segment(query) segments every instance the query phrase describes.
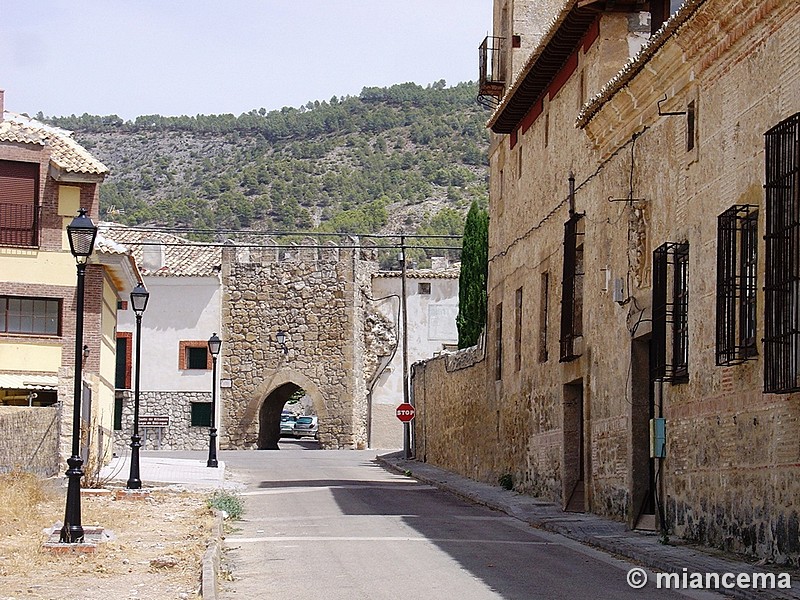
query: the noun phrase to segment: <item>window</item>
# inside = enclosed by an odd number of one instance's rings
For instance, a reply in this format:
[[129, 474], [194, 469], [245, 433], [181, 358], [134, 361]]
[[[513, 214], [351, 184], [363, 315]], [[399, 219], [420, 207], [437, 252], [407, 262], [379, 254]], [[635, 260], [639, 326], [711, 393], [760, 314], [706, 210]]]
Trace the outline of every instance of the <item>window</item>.
[[179, 344], [179, 370], [210, 370], [212, 367], [211, 356], [208, 350], [208, 345], [207, 341], [181, 341]]
[[653, 296], [652, 300], [653, 324], [652, 330], [653, 346], [653, 362], [651, 366], [651, 379], [679, 383], [688, 382], [688, 266], [689, 246], [688, 242], [680, 243], [667, 242], [654, 251], [653, 264]]
[[548, 340], [548, 320], [549, 298], [549, 273], [545, 272], [541, 274], [540, 295], [539, 335], [539, 345], [538, 358], [539, 362], [546, 362], [548, 358], [547, 344]]
[[123, 399], [120, 397], [116, 397], [114, 405], [113, 426], [114, 431], [121, 431], [122, 427]]
[[189, 347], [187, 350], [186, 369], [206, 369], [208, 360], [208, 352], [207, 348], [197, 347]]
[[515, 295], [515, 371], [520, 371], [521, 367], [522, 317], [523, 289], [521, 288], [517, 288]]
[[729, 365], [741, 363], [756, 356], [757, 228], [757, 207], [748, 205], [736, 205], [718, 216], [716, 348], [716, 365]]
[[584, 225], [582, 215], [573, 214], [565, 225], [562, 291], [561, 335], [560, 344], [560, 362], [568, 362], [580, 356], [580, 352], [576, 342], [582, 335], [583, 283], [583, 275]]
[[0, 296], [0, 333], [51, 336], [57, 336], [61, 335], [60, 326], [61, 301], [57, 299], [35, 298]]
[[502, 380], [502, 339], [503, 335], [502, 326], [502, 316], [503, 318], [502, 302], [496, 305], [495, 316], [495, 328], [496, 332], [495, 347], [495, 380]]
[[418, 293], [421, 295], [430, 295], [431, 293], [431, 283], [429, 282], [419, 282], [418, 285]]
[[38, 211], [39, 165], [35, 163], [30, 163], [11, 161], [0, 161], [0, 245], [34, 247], [38, 245]]
[[800, 318], [800, 258], [797, 253], [800, 246], [800, 220], [797, 215], [800, 204], [800, 112], [767, 131], [765, 136], [766, 204], [765, 290], [764, 385], [765, 392], [786, 393], [800, 390], [800, 330], [797, 325]]
[[191, 426], [202, 427], [211, 427], [211, 402], [191, 402]]
[[695, 101], [690, 101], [687, 106], [686, 137], [686, 148], [687, 152], [694, 150], [696, 139], [696, 105]]
[[131, 389], [132, 351], [132, 333], [128, 332], [121, 332], [117, 334], [116, 343], [116, 356], [115, 389]]

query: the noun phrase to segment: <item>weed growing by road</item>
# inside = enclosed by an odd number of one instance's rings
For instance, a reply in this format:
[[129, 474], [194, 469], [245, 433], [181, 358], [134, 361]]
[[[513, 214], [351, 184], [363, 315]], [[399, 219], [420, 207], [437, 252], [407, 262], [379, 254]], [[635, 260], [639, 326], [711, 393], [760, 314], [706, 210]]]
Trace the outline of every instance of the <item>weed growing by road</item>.
[[244, 503], [241, 497], [236, 494], [223, 490], [216, 490], [207, 500], [207, 505], [211, 508], [226, 512], [226, 518], [232, 520], [240, 520], [244, 513]]

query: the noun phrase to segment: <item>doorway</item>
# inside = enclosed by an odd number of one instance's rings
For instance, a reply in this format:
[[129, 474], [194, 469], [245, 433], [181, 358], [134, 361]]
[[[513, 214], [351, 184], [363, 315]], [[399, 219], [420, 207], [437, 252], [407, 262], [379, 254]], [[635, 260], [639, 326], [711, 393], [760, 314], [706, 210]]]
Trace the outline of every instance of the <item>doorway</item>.
[[565, 500], [564, 510], [568, 512], [585, 512], [586, 508], [584, 475], [586, 471], [584, 409], [583, 380], [578, 380], [563, 387], [563, 496]]
[[264, 449], [277, 450], [281, 432], [281, 414], [286, 404], [301, 388], [295, 383], [288, 382], [281, 385], [271, 392], [262, 403], [259, 412], [259, 422], [258, 449]]
[[631, 449], [630, 479], [629, 483], [632, 505], [628, 518], [629, 527], [637, 529], [656, 530], [655, 459], [650, 458], [650, 422], [655, 416], [655, 387], [650, 375], [652, 345], [649, 337], [633, 340], [631, 346], [631, 393], [630, 397]]

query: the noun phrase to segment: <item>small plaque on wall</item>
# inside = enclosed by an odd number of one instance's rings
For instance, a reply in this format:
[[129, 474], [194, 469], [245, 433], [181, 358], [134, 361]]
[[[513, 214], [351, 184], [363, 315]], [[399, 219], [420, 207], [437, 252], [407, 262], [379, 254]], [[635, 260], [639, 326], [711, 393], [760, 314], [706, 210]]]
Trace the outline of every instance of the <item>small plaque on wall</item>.
[[220, 387], [223, 388], [232, 388], [232, 380], [230, 379], [221, 379], [220, 382]]

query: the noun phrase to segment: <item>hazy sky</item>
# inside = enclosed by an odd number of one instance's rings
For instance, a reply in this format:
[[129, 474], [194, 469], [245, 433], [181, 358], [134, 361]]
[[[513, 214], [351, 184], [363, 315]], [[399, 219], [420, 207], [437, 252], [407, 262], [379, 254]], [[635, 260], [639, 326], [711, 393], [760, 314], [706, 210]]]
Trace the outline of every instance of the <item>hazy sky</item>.
[[491, 0], [1, 0], [0, 5], [0, 88], [5, 90], [5, 109], [35, 115], [116, 114], [127, 120], [143, 114], [182, 115], [245, 112], [263, 107], [269, 110], [304, 104], [310, 100], [329, 100], [332, 96], [357, 95], [364, 86], [383, 86], [411, 81], [424, 85], [443, 79], [450, 85], [477, 79], [478, 46], [491, 27]]

